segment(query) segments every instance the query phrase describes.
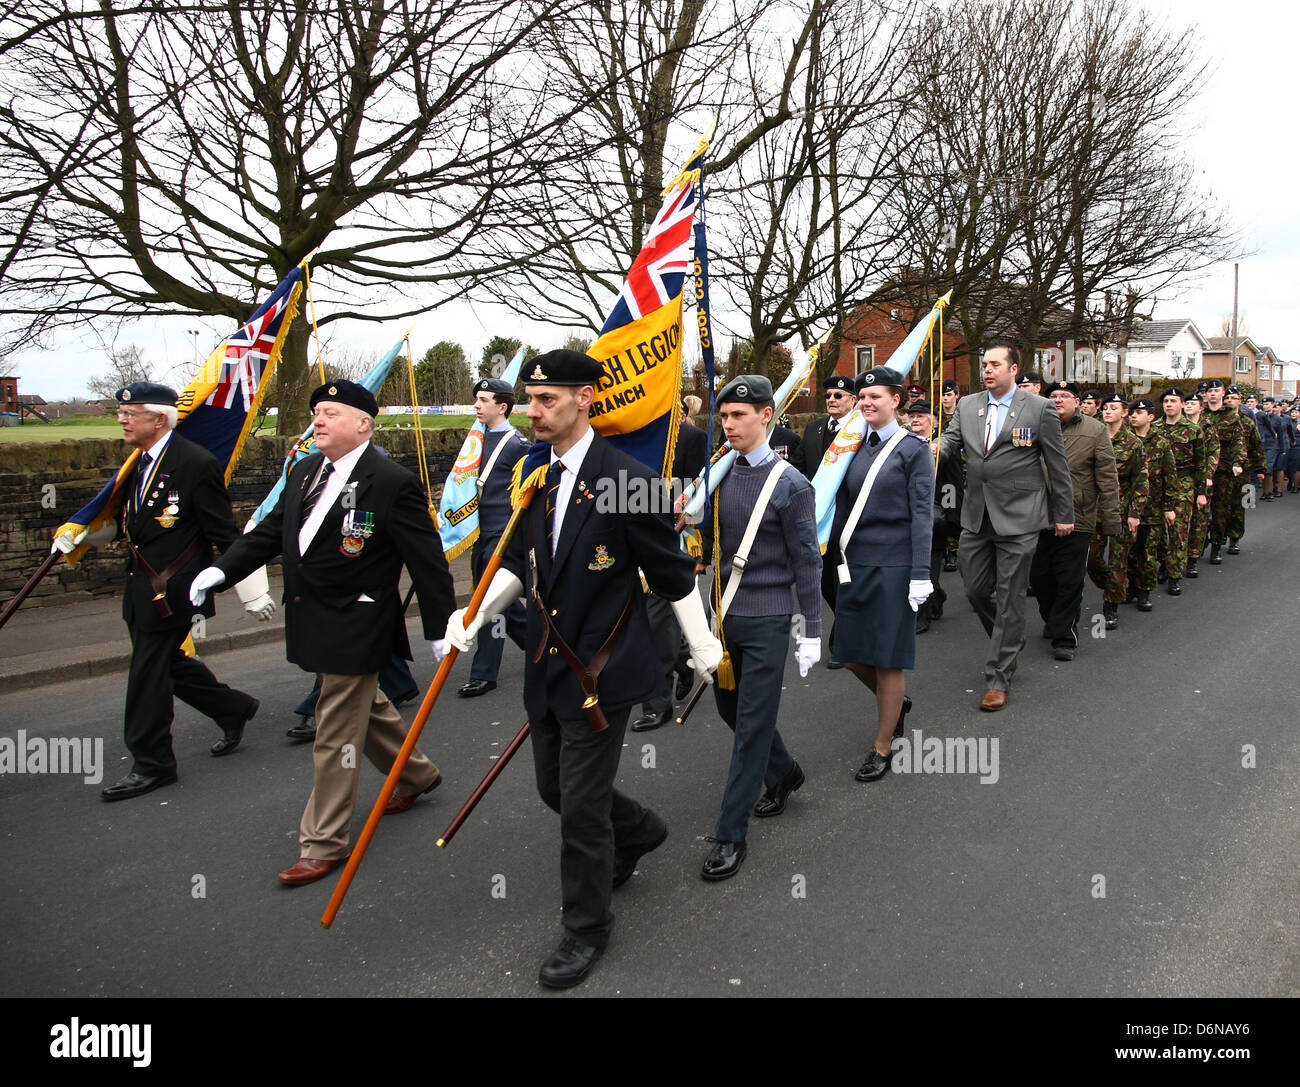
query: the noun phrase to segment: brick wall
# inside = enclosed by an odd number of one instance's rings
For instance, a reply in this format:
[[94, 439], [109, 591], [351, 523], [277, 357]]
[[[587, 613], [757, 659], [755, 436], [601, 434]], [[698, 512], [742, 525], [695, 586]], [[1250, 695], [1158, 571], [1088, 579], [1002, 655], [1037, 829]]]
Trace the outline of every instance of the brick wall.
[[[0, 604], [7, 602], [48, 555], [54, 530], [90, 500], [121, 465], [125, 448], [120, 440], [89, 439], [54, 442], [0, 444]], [[125, 562], [117, 546], [91, 550], [75, 567], [59, 563], [26, 600], [24, 607], [75, 602], [118, 591]], [[278, 479], [289, 443], [288, 438], [256, 437], [248, 440], [229, 487], [236, 520], [241, 527]], [[436, 500], [463, 440], [465, 430], [424, 430], [423, 434]], [[414, 431], [383, 430], [376, 439], [401, 465], [418, 474]]]

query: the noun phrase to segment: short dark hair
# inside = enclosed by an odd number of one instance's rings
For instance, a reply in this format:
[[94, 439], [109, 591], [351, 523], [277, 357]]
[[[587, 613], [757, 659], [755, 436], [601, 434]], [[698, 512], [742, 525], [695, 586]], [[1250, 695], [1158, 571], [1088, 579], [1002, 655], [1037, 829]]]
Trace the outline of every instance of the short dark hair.
[[494, 392], [492, 396], [495, 403], [506, 408], [508, 415], [515, 405], [515, 398]]
[[1019, 346], [1012, 340], [1005, 338], [995, 338], [984, 345], [983, 351], [986, 352], [992, 349], [1003, 348], [1007, 350], [1012, 364], [1018, 369], [1020, 365], [1020, 353]]

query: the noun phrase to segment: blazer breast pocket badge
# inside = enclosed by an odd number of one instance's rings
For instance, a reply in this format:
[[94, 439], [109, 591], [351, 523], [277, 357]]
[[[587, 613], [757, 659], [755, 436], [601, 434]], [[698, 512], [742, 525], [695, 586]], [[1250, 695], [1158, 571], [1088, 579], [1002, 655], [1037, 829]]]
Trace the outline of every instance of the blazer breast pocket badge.
[[1032, 445], [1034, 441], [1034, 433], [1033, 428], [1027, 427], [1018, 427], [1011, 430], [1012, 442], [1014, 446], [1021, 447], [1028, 447]]
[[588, 564], [588, 570], [597, 572], [608, 570], [615, 564], [617, 560], [608, 555], [607, 549], [605, 545], [598, 545], [595, 552], [594, 561]]
[[374, 514], [352, 509], [347, 512], [341, 528], [342, 542], [339, 549], [341, 553], [349, 557], [355, 557], [361, 553], [366, 540], [370, 538], [374, 531]]

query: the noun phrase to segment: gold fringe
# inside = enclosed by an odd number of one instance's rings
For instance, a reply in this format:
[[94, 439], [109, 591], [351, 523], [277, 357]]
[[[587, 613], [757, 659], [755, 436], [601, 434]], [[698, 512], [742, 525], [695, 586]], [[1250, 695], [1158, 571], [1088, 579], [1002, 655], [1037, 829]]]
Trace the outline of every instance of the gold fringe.
[[[715, 616], [721, 616], [722, 593], [721, 582], [721, 557], [718, 492], [714, 491], [713, 505], [714, 554], [713, 558], [714, 573], [714, 608]], [[729, 653], [726, 648], [722, 622], [719, 618], [717, 625], [717, 636], [723, 647], [723, 655], [715, 674], [714, 681], [721, 690], [734, 690], [736, 686], [734, 670]]]
[[479, 535], [479, 529], [476, 528], [471, 534], [448, 550], [444, 552], [446, 559], [450, 562], [471, 548]]

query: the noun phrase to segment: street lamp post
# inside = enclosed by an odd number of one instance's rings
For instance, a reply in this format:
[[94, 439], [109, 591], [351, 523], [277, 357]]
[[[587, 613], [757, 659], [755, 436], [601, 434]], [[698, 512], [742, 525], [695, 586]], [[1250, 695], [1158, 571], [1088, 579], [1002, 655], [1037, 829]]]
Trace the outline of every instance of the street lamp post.
[[194, 362], [197, 367], [199, 361], [198, 344], [198, 338], [200, 334], [200, 330], [196, 329], [188, 329], [186, 333], [193, 337]]

